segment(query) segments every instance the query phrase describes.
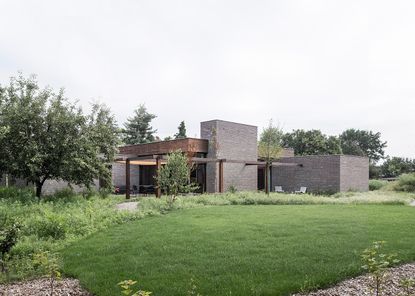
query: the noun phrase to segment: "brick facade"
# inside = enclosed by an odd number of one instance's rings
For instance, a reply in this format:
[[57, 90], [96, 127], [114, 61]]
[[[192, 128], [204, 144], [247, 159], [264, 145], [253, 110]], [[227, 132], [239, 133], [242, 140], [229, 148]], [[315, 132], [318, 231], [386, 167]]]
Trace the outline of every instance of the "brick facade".
[[272, 168], [272, 190], [274, 190], [274, 186], [282, 186], [284, 191], [291, 192], [300, 189], [301, 186], [305, 186], [309, 192], [335, 192], [352, 190], [361, 191], [368, 191], [368, 159], [364, 157], [360, 157], [344, 155], [314, 155], [312, 156], [302, 156], [282, 158], [278, 161], [285, 163], [300, 164], [302, 166], [280, 166]]
[[[242, 124], [219, 120], [201, 122], [201, 138], [209, 140], [209, 144], [207, 157], [212, 158], [236, 160], [256, 161], [258, 156], [257, 147], [257, 127], [249, 125]], [[224, 162], [224, 190], [226, 191], [232, 186], [239, 190], [257, 190], [257, 166], [247, 166], [241, 163], [228, 163]], [[206, 172], [207, 192], [218, 192], [218, 163], [208, 163], [206, 167]]]

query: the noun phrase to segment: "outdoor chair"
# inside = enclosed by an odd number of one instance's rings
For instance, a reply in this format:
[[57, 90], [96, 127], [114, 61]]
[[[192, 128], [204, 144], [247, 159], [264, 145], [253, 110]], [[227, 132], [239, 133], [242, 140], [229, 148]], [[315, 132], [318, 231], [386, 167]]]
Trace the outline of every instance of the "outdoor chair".
[[138, 195], [139, 193], [138, 187], [135, 185], [133, 185], [132, 188], [131, 194], [134, 195]]
[[300, 190], [299, 191], [295, 191], [296, 194], [305, 194], [307, 190], [307, 187], [300, 187]]
[[284, 191], [282, 187], [283, 186], [275, 186], [275, 192], [280, 193], [284, 193]]

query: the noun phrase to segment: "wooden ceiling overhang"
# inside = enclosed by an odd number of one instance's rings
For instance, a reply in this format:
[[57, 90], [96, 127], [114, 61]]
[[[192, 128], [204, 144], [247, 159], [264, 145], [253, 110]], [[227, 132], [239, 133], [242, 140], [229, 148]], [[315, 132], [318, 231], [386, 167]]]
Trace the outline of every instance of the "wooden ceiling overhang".
[[208, 153], [209, 141], [204, 139], [190, 138], [186, 138], [182, 139], [178, 139], [166, 141], [161, 141], [149, 143], [133, 145], [130, 145], [119, 147], [119, 155], [126, 155], [134, 157], [150, 156], [157, 155], [165, 155], [174, 151], [180, 150], [184, 153], [191, 155], [192, 154], [202, 153], [206, 154]]

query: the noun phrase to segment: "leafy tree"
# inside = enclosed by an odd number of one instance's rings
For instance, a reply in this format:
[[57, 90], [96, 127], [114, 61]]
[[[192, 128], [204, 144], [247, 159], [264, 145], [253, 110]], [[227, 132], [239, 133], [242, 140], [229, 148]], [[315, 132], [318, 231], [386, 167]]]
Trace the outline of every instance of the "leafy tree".
[[117, 152], [117, 148], [120, 143], [119, 136], [120, 132], [113, 114], [109, 108], [105, 105], [96, 103], [92, 105], [92, 112], [87, 118], [88, 120], [87, 125], [88, 137], [92, 143], [97, 147], [102, 164], [99, 168], [99, 173], [101, 184], [104, 188], [109, 188], [112, 186], [111, 173], [110, 167], [114, 160], [114, 157]]
[[276, 160], [281, 156], [282, 148], [281, 144], [282, 140], [283, 133], [281, 129], [273, 124], [272, 120], [270, 119], [268, 127], [263, 130], [260, 136], [260, 140], [258, 146], [258, 154], [261, 159], [265, 160], [266, 164], [265, 165], [265, 170], [267, 171], [266, 178], [268, 178], [265, 183], [266, 185], [266, 193], [270, 193], [270, 176], [269, 172], [272, 165], [272, 161]]
[[388, 178], [393, 177], [397, 177], [403, 174], [415, 172], [415, 160], [406, 158], [396, 157], [387, 157], [387, 158], [380, 168], [382, 176]]
[[180, 125], [178, 127], [178, 133], [175, 134], [174, 137], [176, 139], [186, 138], [187, 137], [186, 135], [186, 131], [185, 122], [183, 121], [181, 121]]
[[295, 155], [311, 155], [334, 154], [341, 154], [342, 152], [339, 139], [334, 136], [327, 136], [323, 134], [320, 130], [312, 130], [306, 131], [301, 129], [297, 129], [289, 133], [284, 134], [282, 141], [284, 146], [287, 147], [293, 148]]
[[191, 192], [195, 190], [196, 186], [190, 183], [190, 176], [192, 165], [188, 161], [187, 157], [179, 150], [168, 154], [166, 164], [161, 167], [158, 173], [157, 178], [157, 183], [160, 187], [166, 194], [170, 196], [170, 201], [173, 202], [176, 198], [179, 193]]
[[381, 133], [375, 133], [371, 131], [351, 129], [349, 129], [340, 134], [341, 147], [344, 154], [363, 156], [367, 156], [372, 164], [375, 164], [379, 160], [384, 158], [384, 148], [387, 147], [387, 142], [381, 142]]
[[163, 141], [169, 141], [173, 139], [171, 136], [168, 136], [164, 138]]
[[0, 139], [1, 152], [0, 150], [1, 167], [3, 171], [17, 178], [22, 178], [36, 185], [36, 195], [40, 197], [43, 185], [47, 179], [61, 179], [71, 183], [90, 187], [95, 179], [101, 177], [108, 180], [110, 174], [108, 165], [113, 160], [118, 137], [114, 121], [107, 108], [99, 105], [93, 106], [91, 115], [87, 116], [65, 97], [62, 89], [56, 94], [50, 88], [40, 90], [34, 75], [25, 79], [20, 73], [19, 77], [11, 79], [9, 86], [0, 88], [0, 125], [6, 131]]
[[155, 139], [154, 134], [156, 131], [151, 126], [151, 122], [156, 116], [156, 115], [149, 113], [146, 108], [144, 104], [141, 104], [134, 112], [134, 116], [128, 118], [126, 123], [124, 125], [125, 128], [123, 132], [124, 134], [124, 144], [137, 144], [153, 142]]
[[7, 256], [11, 249], [16, 245], [18, 238], [19, 233], [21, 226], [18, 222], [8, 216], [7, 212], [2, 211], [0, 214], [0, 264], [2, 272], [6, 272], [6, 264]]

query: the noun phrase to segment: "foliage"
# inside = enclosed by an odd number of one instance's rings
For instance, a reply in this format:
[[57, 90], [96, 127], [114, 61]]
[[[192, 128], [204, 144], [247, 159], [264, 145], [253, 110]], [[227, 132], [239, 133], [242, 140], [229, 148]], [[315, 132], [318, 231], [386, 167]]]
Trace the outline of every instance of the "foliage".
[[13, 202], [28, 203], [35, 202], [38, 200], [37, 199], [33, 191], [33, 190], [28, 189], [24, 188], [6, 187], [0, 187], [0, 200], [3, 200]]
[[369, 163], [369, 179], [378, 179], [382, 177], [381, 166], [371, 163]]
[[1, 211], [0, 214], [0, 249], [1, 271], [6, 273], [6, 263], [7, 257], [12, 248], [16, 245], [19, 233], [21, 227], [19, 223], [14, 219], [9, 217], [8, 213]]
[[327, 136], [323, 134], [320, 130], [312, 130], [306, 131], [301, 129], [297, 129], [289, 133], [284, 134], [282, 140], [284, 147], [289, 147], [294, 149], [295, 155], [315, 155], [338, 154], [342, 154], [339, 138], [334, 136]]
[[380, 189], [388, 184], [388, 181], [378, 180], [372, 179], [374, 180], [369, 180], [369, 190], [371, 191], [380, 190]]
[[198, 291], [198, 289], [196, 281], [192, 278], [191, 278], [190, 282], [190, 286], [187, 292], [187, 296], [202, 296]]
[[[62, 197], [48, 196], [40, 201], [34, 200], [28, 200], [20, 201], [19, 197], [0, 199], [0, 213], [6, 213], [10, 220], [19, 221], [20, 228], [19, 238], [7, 257], [7, 264], [9, 268], [10, 280], [14, 280], [39, 275], [39, 270], [34, 269], [33, 265], [32, 254], [38, 253], [42, 251], [48, 251], [55, 253], [69, 244], [91, 234], [115, 225], [142, 218], [147, 215], [159, 215], [160, 213], [151, 208], [145, 209], [139, 212], [120, 212], [115, 209], [115, 206], [122, 198], [113, 196], [104, 200], [96, 195], [87, 200], [78, 194], [70, 197]], [[0, 282], [7, 280], [6, 274], [0, 274]], [[7, 229], [0, 225], [1, 230]]]
[[167, 159], [166, 164], [161, 167], [156, 178], [157, 178], [157, 183], [164, 192], [171, 197], [170, 201], [174, 201], [179, 193], [185, 193], [194, 191], [196, 189], [194, 185], [190, 183], [190, 175], [192, 167], [187, 158], [180, 150], [167, 154]]
[[397, 177], [403, 174], [415, 172], [415, 160], [413, 159], [397, 157], [387, 157], [383, 164], [380, 166], [382, 176], [385, 177], [389, 178], [393, 177]]
[[236, 193], [237, 192], [237, 188], [233, 185], [230, 185], [228, 188], [228, 192], [231, 193]]
[[180, 125], [178, 127], [178, 133], [175, 134], [174, 137], [176, 139], [186, 138], [187, 137], [186, 132], [185, 122], [183, 121], [181, 121]]
[[42, 273], [48, 277], [50, 282], [50, 296], [53, 296], [54, 290], [54, 285], [56, 281], [61, 279], [60, 264], [57, 254], [53, 254], [47, 251], [34, 254], [33, 259], [34, 267], [41, 269]]
[[282, 148], [281, 144], [283, 133], [281, 129], [277, 126], [274, 126], [272, 121], [270, 119], [268, 127], [263, 130], [260, 136], [258, 147], [258, 153], [259, 157], [269, 162], [278, 159], [281, 155]]
[[387, 142], [383, 142], [381, 139], [381, 133], [375, 133], [371, 131], [351, 129], [347, 129], [349, 130], [344, 131], [340, 136], [341, 147], [344, 154], [353, 155], [364, 156], [368, 157], [371, 163], [375, 163], [380, 160], [384, 158], [384, 148], [387, 147]]
[[401, 296], [413, 296], [414, 294], [412, 290], [415, 288], [415, 279], [411, 278], [404, 278], [400, 280], [400, 286], [404, 289], [404, 293], [406, 294], [401, 294]]
[[93, 106], [91, 115], [85, 116], [80, 109], [66, 98], [62, 89], [57, 94], [48, 88], [41, 90], [34, 76], [26, 78], [21, 75], [16, 78], [12, 78], [8, 87], [0, 87], [0, 126], [7, 127], [0, 140], [0, 168], [14, 177], [22, 178], [36, 185], [36, 195], [40, 197], [43, 184], [49, 179], [62, 179], [69, 182], [89, 187], [95, 178], [102, 178], [108, 181], [109, 171], [108, 164], [113, 160], [117, 139], [115, 123], [111, 118], [108, 109], [98, 105]]
[[384, 282], [386, 273], [386, 269], [390, 267], [390, 266], [399, 262], [396, 258], [396, 254], [388, 254], [382, 253], [386, 242], [384, 241], [374, 241], [372, 246], [364, 250], [361, 256], [364, 265], [361, 267], [370, 274], [373, 280], [373, 286], [371, 287], [374, 292], [376, 296], [382, 295], [382, 288], [381, 286]]
[[399, 177], [397, 182], [394, 188], [396, 191], [411, 192], [415, 192], [415, 173], [410, 173], [412, 174], [404, 174]]
[[132, 286], [134, 286], [137, 282], [138, 281], [129, 280], [126, 280], [119, 282], [118, 285], [122, 291], [121, 290], [121, 295], [132, 296], [149, 296], [153, 293], [147, 291], [139, 290], [135, 292], [133, 290]]
[[134, 112], [133, 117], [129, 117], [124, 125], [125, 129], [123, 130], [124, 138], [123, 136], [124, 143], [129, 145], [153, 142], [155, 139], [154, 134], [157, 132], [151, 126], [151, 121], [157, 116], [148, 112], [144, 104], [141, 104]]
[[282, 150], [281, 141], [283, 133], [279, 127], [274, 126], [272, 121], [270, 119], [268, 127], [263, 130], [260, 136], [258, 147], [258, 157], [266, 161], [265, 168], [266, 172], [269, 172], [264, 176], [269, 179], [265, 181], [266, 186], [265, 190], [268, 195], [271, 190], [270, 189], [271, 184], [270, 179], [270, 172], [272, 161], [278, 159], [281, 155]]
[[[151, 217], [118, 226], [88, 237], [71, 245], [63, 250], [64, 272], [80, 279], [92, 294], [104, 296], [119, 295], [118, 289], [112, 284], [120, 275], [124, 278], [140, 278], [139, 284], [157, 295], [185, 295], [189, 288], [190, 277], [197, 279], [198, 292], [204, 295], [251, 295], [252, 288], [261, 295], [290, 295], [302, 288], [325, 287], [362, 273], [360, 253], [379, 236], [389, 240], [389, 249], [398, 251], [403, 262], [412, 262], [415, 258], [413, 223], [413, 209], [408, 206], [362, 205], [252, 206], [210, 206], [170, 212], [166, 215]], [[188, 199], [196, 200], [204, 196], [177, 198], [175, 208], [187, 205]], [[142, 198], [139, 207], [147, 201], [160, 205], [166, 200]], [[213, 205], [218, 195], [209, 197], [209, 201]], [[256, 194], [255, 198], [262, 196], [263, 202], [268, 198], [263, 194]], [[247, 200], [250, 193], [244, 192]], [[226, 194], [229, 199], [234, 195]], [[369, 192], [370, 197], [377, 196]], [[309, 195], [304, 198], [314, 198]]]

